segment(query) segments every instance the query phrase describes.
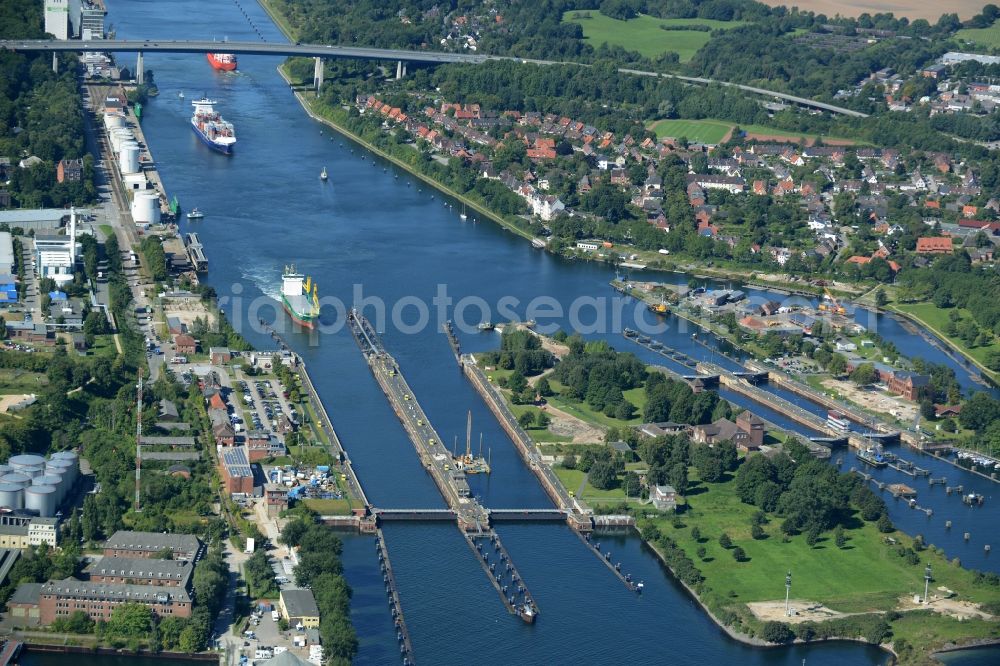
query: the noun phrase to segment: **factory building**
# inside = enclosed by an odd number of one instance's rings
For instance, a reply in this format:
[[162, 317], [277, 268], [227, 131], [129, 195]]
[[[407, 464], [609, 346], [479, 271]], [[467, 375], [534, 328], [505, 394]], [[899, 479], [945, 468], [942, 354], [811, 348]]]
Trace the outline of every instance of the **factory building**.
[[35, 234], [35, 250], [38, 274], [40, 278], [51, 278], [58, 284], [63, 284], [72, 280], [76, 262], [76, 214], [74, 208], [71, 212], [68, 235], [46, 234]]

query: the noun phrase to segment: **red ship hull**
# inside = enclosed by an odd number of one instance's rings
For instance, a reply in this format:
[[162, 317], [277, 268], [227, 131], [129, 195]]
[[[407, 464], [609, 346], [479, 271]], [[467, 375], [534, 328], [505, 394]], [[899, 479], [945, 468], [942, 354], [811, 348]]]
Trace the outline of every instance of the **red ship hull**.
[[234, 71], [237, 67], [237, 61], [235, 55], [228, 55], [228, 59], [224, 60], [217, 56], [220, 54], [208, 53], [206, 57], [211, 66], [215, 69], [221, 71]]
[[315, 329], [315, 320], [313, 319], [307, 320], [303, 319], [296, 315], [293, 310], [283, 303], [283, 308], [295, 324], [299, 326], [310, 330]]

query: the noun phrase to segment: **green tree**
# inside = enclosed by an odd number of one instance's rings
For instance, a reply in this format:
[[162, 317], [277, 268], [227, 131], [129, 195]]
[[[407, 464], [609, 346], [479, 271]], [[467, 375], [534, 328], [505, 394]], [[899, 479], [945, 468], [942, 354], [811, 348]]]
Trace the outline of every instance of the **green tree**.
[[615, 487], [617, 480], [617, 476], [613, 464], [609, 461], [600, 460], [594, 463], [588, 473], [588, 481], [594, 488], [602, 490], [608, 490]]
[[526, 411], [518, 416], [518, 422], [521, 427], [525, 429], [531, 428], [535, 422], [535, 418], [531, 411]]
[[738, 547], [733, 548], [731, 552], [734, 559], [738, 562], [743, 562], [748, 559], [745, 552], [741, 547], [737, 546]]
[[153, 618], [151, 609], [147, 606], [140, 603], [128, 602], [115, 607], [107, 624], [107, 632], [112, 635], [124, 638], [139, 638], [146, 637], [151, 630]]
[[731, 539], [728, 534], [724, 532], [719, 538], [719, 543], [722, 548], [727, 549], [732, 548], [732, 543]]

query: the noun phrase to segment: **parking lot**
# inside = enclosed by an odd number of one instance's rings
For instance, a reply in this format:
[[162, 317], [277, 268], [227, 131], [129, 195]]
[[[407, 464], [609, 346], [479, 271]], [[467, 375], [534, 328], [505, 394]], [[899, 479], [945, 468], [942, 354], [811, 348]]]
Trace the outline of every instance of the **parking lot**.
[[[237, 371], [237, 378], [235, 389], [242, 393], [243, 407], [249, 412], [250, 420], [247, 424], [248, 429], [267, 430], [278, 432], [277, 421], [283, 416], [293, 421], [298, 417], [292, 409], [284, 395], [280, 382], [276, 379], [264, 379], [253, 377], [245, 377], [242, 372]], [[238, 401], [234, 399], [234, 404]]]

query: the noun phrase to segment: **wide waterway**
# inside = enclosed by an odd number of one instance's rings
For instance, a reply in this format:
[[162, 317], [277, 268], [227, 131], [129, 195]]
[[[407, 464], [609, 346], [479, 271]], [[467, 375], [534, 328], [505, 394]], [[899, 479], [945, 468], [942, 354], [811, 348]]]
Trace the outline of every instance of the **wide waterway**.
[[[279, 62], [274, 58], [241, 56], [237, 74], [216, 73], [200, 55], [158, 54], [145, 57], [161, 91], [144, 112], [144, 131], [169, 194], [178, 196], [184, 208], [199, 207], [207, 217], [181, 229], [198, 232], [211, 264], [207, 281], [224, 297], [239, 296], [240, 304], [226, 307], [244, 334], [261, 349], [273, 346], [271, 339], [248, 324], [259, 318], [285, 320], [273, 308], [283, 266], [290, 263], [315, 278], [324, 297], [335, 297], [348, 306], [356, 301], [355, 285], [391, 305], [408, 296], [429, 303], [443, 284], [455, 302], [468, 295], [482, 298], [494, 308], [490, 318], [501, 322], [495, 306], [506, 295], [524, 303], [546, 295], [567, 310], [576, 298], [614, 296], [607, 285], [613, 273], [602, 265], [564, 261], [540, 252], [490, 222], [462, 222], [438, 193], [307, 118], [275, 69]], [[878, 663], [886, 654], [868, 646], [840, 643], [772, 650], [750, 648], [727, 638], [664, 570], [636, 536], [613, 539], [614, 558], [647, 587], [642, 598], [628, 592], [565, 526], [512, 524], [498, 529], [542, 611], [537, 625], [528, 628], [508, 615], [453, 524], [390, 524], [385, 531], [417, 660], [422, 663], [604, 663], [623, 660], [692, 663], [797, 664]], [[285, 336], [304, 360], [371, 500], [382, 507], [440, 507], [443, 503], [346, 329], [314, 339], [294, 332]], [[414, 333], [403, 333], [389, 321], [383, 338], [445, 442], [464, 437], [466, 410], [472, 410], [475, 441], [481, 431], [492, 454], [493, 475], [472, 480], [473, 491], [490, 507], [548, 507], [550, 502], [481, 401], [458, 371], [444, 336], [433, 323]], [[109, 19], [123, 39], [251, 39], [260, 33], [270, 42], [284, 39], [257, 4], [213, 1], [110, 0]], [[344, 570], [355, 591], [351, 612], [362, 643], [358, 663], [398, 663], [398, 651], [371, 537], [345, 536]], [[235, 125], [239, 140], [233, 157], [210, 153], [189, 129], [190, 102], [204, 93], [220, 102], [217, 108]], [[494, 348], [499, 340], [493, 334], [463, 333], [463, 345], [469, 350]], [[660, 340], [700, 355], [708, 353], [671, 327]], [[611, 332], [594, 334], [651, 362], [659, 359]], [[894, 520], [907, 530], [912, 511], [892, 507]], [[775, 577], [775, 599], [783, 593], [783, 575]], [[788, 423], [768, 410], [754, 408], [781, 425]], [[323, 166], [331, 175], [327, 184], [317, 178]], [[470, 309], [467, 320], [477, 324], [480, 316]], [[271, 303], [262, 311], [251, 311], [261, 301]], [[568, 327], [568, 317], [553, 318]]]

